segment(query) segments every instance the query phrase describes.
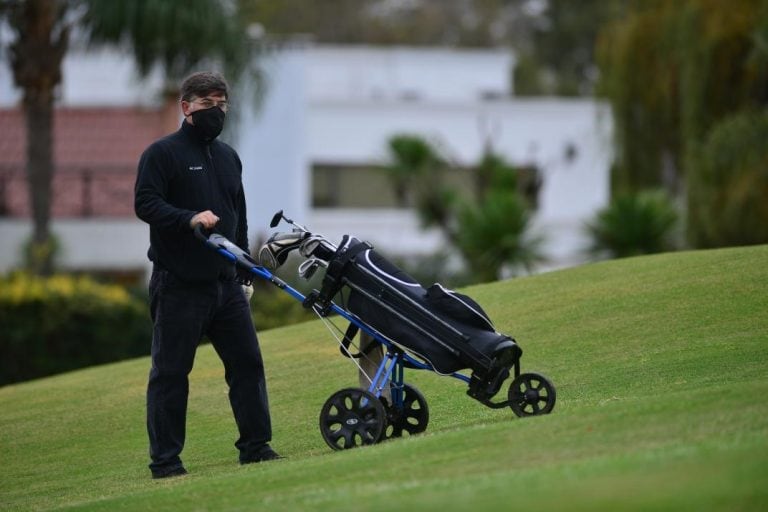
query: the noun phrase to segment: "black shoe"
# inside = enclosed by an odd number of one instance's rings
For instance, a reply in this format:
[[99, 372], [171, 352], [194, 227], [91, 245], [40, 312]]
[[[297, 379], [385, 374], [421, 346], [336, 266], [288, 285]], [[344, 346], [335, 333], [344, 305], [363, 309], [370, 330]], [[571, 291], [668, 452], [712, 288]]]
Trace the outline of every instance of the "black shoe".
[[189, 472], [182, 466], [161, 470], [156, 470], [152, 472], [152, 479], [161, 479], [174, 477], [186, 475]]
[[286, 458], [276, 452], [268, 445], [266, 445], [253, 456], [246, 458], [241, 458], [240, 463], [241, 465], [248, 464], [257, 463], [265, 461], [277, 460]]

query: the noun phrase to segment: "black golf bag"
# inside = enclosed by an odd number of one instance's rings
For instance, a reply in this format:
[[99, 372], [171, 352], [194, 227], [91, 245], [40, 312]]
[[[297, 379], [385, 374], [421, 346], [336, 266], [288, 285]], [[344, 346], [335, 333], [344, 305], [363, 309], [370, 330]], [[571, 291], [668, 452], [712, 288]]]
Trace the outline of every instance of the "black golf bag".
[[398, 346], [424, 360], [438, 373], [449, 374], [469, 367], [473, 372], [469, 392], [482, 400], [495, 394], [504, 379], [509, 376], [509, 369], [516, 364], [522, 352], [512, 338], [496, 331], [489, 317], [473, 299], [435, 284], [425, 289], [417, 281], [373, 250], [372, 246], [346, 235], [335, 252], [324, 251], [322, 245], [311, 255], [328, 261], [328, 265], [321, 290], [310, 295], [306, 302], [319, 305], [321, 309], [337, 296], [347, 309]]

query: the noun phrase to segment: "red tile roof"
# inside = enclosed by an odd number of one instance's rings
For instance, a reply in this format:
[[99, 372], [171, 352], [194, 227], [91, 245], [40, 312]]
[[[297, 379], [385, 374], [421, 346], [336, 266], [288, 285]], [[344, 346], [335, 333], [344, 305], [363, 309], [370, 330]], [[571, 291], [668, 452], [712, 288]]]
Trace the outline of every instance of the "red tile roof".
[[[165, 109], [117, 108], [61, 108], [54, 111], [54, 171], [51, 209], [53, 217], [120, 217], [133, 216], [133, 186], [138, 159], [148, 144], [179, 127], [177, 112], [172, 105]], [[0, 216], [29, 216], [30, 210], [25, 169], [26, 133], [22, 112], [18, 109], [0, 111]]]
[[[142, 152], [149, 144], [169, 131], [163, 109], [149, 109], [108, 107], [110, 108], [56, 108], [54, 115], [53, 152], [55, 165], [63, 167], [74, 166], [85, 166], [89, 167], [135, 165]], [[0, 139], [0, 165], [19, 165], [25, 163], [26, 132], [22, 113], [19, 109], [7, 110], [0, 110], [0, 125], [2, 132]]]

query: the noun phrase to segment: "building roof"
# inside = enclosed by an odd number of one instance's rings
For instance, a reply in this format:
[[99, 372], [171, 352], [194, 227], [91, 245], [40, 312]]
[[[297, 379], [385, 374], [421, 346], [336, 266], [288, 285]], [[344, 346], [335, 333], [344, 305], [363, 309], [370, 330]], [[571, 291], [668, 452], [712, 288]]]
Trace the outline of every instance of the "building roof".
[[[162, 109], [147, 109], [132, 107], [92, 107], [88, 108], [56, 108], [54, 114], [53, 157], [56, 168], [84, 167], [95, 169], [107, 167], [111, 168], [128, 166], [134, 168], [142, 152], [149, 144], [169, 131], [169, 122], [165, 121], [165, 114]], [[0, 139], [0, 166], [5, 168], [23, 166], [26, 160], [26, 131], [22, 112], [18, 109], [0, 109], [0, 124], [3, 128], [3, 135]]]
[[[52, 217], [133, 217], [133, 187], [138, 160], [146, 147], [165, 134], [175, 130], [179, 121], [169, 104], [167, 109], [158, 108], [116, 107], [55, 108], [53, 127], [53, 152], [54, 168], [51, 211]], [[0, 124], [3, 128], [3, 135], [0, 139], [0, 216], [23, 217], [29, 216], [31, 211], [25, 170], [27, 137], [23, 115], [20, 109], [0, 109]]]

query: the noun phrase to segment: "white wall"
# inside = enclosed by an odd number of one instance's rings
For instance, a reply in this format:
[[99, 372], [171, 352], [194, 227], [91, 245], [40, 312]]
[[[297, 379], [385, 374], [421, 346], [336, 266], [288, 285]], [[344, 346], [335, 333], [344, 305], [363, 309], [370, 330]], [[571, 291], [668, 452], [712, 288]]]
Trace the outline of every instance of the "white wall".
[[[133, 60], [124, 53], [114, 49], [97, 49], [85, 53], [76, 50], [68, 52], [62, 63], [62, 81], [57, 90], [56, 103], [60, 106], [144, 106], [159, 105], [162, 100], [161, 94], [164, 83], [161, 74], [156, 71], [151, 73], [146, 79], [140, 79]], [[15, 87], [11, 70], [4, 55], [0, 55], [0, 108], [17, 106], [21, 99], [21, 91]]]
[[[267, 54], [262, 61], [267, 87], [267, 95], [258, 111], [244, 106], [238, 132], [238, 141], [233, 145], [240, 155], [243, 165], [243, 181], [247, 199], [249, 234], [252, 244], [255, 237], [267, 234], [272, 215], [279, 209], [285, 210], [285, 214], [298, 222], [306, 218], [309, 206], [309, 183], [307, 177], [308, 161], [306, 128], [308, 115], [305, 90], [306, 86], [306, 53], [302, 51], [292, 51], [279, 54]], [[254, 91], [246, 89], [235, 103], [243, 102]]]
[[512, 93], [511, 75], [515, 60], [510, 51], [447, 49], [443, 48], [350, 46], [324, 45], [308, 48], [308, 72], [311, 78], [308, 85], [308, 96], [310, 101], [335, 100], [349, 101], [362, 100], [422, 100], [439, 101], [476, 100], [487, 94], [509, 97]]
[[[129, 219], [111, 220], [107, 219], [91, 220], [69, 219], [58, 219], [51, 222], [51, 230], [60, 243], [59, 266], [65, 270], [135, 270], [144, 271], [148, 277], [151, 266], [146, 256], [149, 245], [149, 230], [146, 224], [138, 220]], [[32, 222], [26, 219], [0, 219], [0, 273], [6, 272], [21, 265], [21, 247], [32, 235]]]

